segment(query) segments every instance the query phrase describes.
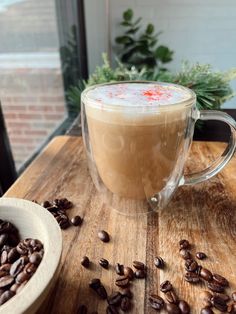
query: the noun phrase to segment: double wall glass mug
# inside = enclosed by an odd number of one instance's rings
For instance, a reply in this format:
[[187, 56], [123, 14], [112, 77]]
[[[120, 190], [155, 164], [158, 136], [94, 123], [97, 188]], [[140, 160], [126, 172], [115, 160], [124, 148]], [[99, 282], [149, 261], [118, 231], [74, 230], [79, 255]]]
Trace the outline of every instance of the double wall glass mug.
[[[217, 174], [229, 161], [233, 155], [236, 144], [236, 122], [227, 114], [217, 111], [199, 111], [196, 107], [196, 95], [192, 90], [178, 85], [165, 83], [137, 81], [129, 81], [96, 85], [84, 90], [81, 97], [82, 103], [82, 131], [84, 144], [86, 151], [89, 169], [94, 183], [104, 202], [113, 208], [125, 214], [133, 215], [164, 208], [168, 203], [179, 186], [195, 184], [206, 180]], [[192, 140], [195, 122], [199, 119], [204, 120], [217, 120], [222, 121], [229, 125], [231, 130], [231, 135], [229, 143], [222, 155], [208, 168], [200, 172], [187, 175], [182, 174]]]

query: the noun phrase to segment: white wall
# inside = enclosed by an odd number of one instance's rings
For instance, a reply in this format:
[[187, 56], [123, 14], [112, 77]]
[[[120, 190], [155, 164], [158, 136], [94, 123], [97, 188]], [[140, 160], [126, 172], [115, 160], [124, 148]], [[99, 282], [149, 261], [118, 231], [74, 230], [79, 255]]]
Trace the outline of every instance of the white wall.
[[[182, 60], [188, 60], [191, 62], [210, 63], [215, 69], [224, 71], [236, 66], [236, 0], [133, 0], [85, 0], [86, 6], [87, 31], [90, 72], [93, 72], [96, 65], [101, 63], [101, 52], [109, 50], [109, 44], [111, 48], [114, 44], [114, 38], [122, 33], [122, 28], [119, 24], [123, 11], [130, 7], [134, 10], [136, 17], [141, 16], [144, 24], [153, 23], [158, 31], [162, 29], [163, 33], [160, 37], [160, 43], [168, 46], [175, 51], [173, 62], [168, 67], [174, 71], [179, 69]], [[226, 104], [226, 107], [236, 108], [236, 99]], [[106, 12], [108, 3], [110, 13], [109, 20], [110, 20], [108, 29]], [[232, 85], [236, 91], [236, 81]]]

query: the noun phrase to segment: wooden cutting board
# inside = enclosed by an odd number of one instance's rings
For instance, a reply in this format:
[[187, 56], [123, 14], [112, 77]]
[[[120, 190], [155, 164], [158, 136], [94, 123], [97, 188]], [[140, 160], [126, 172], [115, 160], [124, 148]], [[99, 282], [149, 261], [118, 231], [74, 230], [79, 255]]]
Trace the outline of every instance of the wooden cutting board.
[[[224, 276], [229, 280], [231, 288], [227, 292], [236, 290], [236, 157], [232, 159], [230, 163], [219, 175], [204, 183], [191, 187], [179, 188], [175, 197], [166, 209], [154, 214], [145, 215], [140, 218], [127, 217], [109, 209], [101, 202], [87, 170], [86, 158], [83, 149], [81, 137], [56, 137], [16, 182], [5, 195], [9, 197], [17, 197], [31, 200], [35, 199], [39, 202], [56, 198], [66, 197], [74, 203], [75, 207], [69, 211], [70, 217], [79, 214], [85, 219], [82, 227], [72, 227], [62, 232], [64, 241], [60, 275], [54, 290], [47, 303], [40, 313], [61, 314], [76, 313], [79, 304], [86, 304], [89, 313], [97, 310], [99, 314], [106, 313], [106, 301], [100, 300], [88, 286], [90, 279], [99, 277], [109, 293], [116, 290], [114, 265], [118, 262], [125, 265], [132, 265], [132, 261], [136, 260], [144, 262], [147, 266], [148, 271], [146, 280], [134, 280], [131, 289], [134, 294], [132, 313], [156, 313], [148, 306], [148, 297], [150, 293], [159, 293], [159, 284], [165, 280], [171, 281], [180, 299], [185, 299], [190, 305], [193, 313], [199, 313], [202, 306], [199, 295], [205, 288], [205, 284], [197, 285], [191, 285], [183, 280], [184, 268], [184, 263], [179, 254], [179, 239], [187, 238], [193, 245], [193, 252], [202, 251], [206, 253], [208, 258], [200, 263], [205, 267]], [[223, 151], [224, 143], [197, 142], [193, 144], [186, 171], [196, 171], [205, 167]], [[100, 242], [96, 233], [101, 229], [107, 230], [111, 237], [111, 241], [107, 243]], [[166, 261], [166, 267], [163, 271], [155, 268], [153, 261], [154, 257], [159, 255]], [[84, 254], [88, 256], [92, 262], [90, 269], [84, 269], [79, 263]], [[108, 259], [111, 264], [108, 271], [97, 264], [101, 257]]]

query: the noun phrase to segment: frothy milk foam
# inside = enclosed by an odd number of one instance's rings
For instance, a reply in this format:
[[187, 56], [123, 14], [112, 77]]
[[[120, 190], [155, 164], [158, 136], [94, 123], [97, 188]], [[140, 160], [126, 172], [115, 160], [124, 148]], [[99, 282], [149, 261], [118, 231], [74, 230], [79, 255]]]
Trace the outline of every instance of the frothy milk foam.
[[82, 99], [85, 105], [93, 156], [99, 174], [105, 186], [112, 192], [119, 196], [132, 199], [143, 199], [150, 197], [159, 192], [165, 187], [173, 172], [183, 146], [185, 133], [188, 121], [188, 113], [192, 109], [187, 105], [192, 99], [192, 94], [189, 90], [176, 85], [161, 83], [118, 83], [98, 86], [87, 91]]

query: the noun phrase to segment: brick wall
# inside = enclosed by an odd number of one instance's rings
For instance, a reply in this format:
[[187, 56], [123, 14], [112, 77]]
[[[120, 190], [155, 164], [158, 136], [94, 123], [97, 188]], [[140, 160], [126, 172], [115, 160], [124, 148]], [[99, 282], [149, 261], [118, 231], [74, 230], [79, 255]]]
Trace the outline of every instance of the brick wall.
[[45, 141], [48, 136], [64, 118], [65, 114], [65, 104], [61, 73], [60, 69], [51, 69], [45, 68], [37, 69], [24, 68], [26, 69], [1, 69], [0, 74], [0, 86], [1, 94], [0, 98], [2, 103], [3, 111], [17, 169], [27, 159], [31, 156], [36, 149]]

